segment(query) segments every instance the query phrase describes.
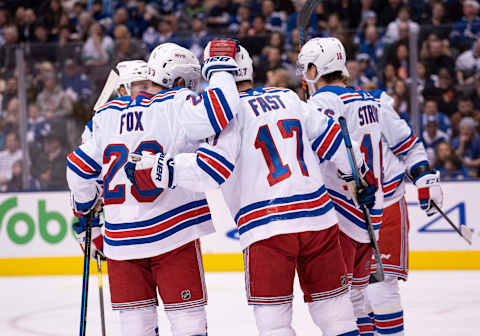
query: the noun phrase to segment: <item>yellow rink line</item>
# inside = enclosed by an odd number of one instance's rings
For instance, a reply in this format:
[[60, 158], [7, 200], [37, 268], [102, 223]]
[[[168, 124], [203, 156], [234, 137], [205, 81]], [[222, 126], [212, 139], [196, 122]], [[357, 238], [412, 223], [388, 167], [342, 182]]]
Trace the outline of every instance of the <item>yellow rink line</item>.
[[[82, 273], [83, 257], [26, 257], [24, 258], [0, 258], [0, 276], [23, 276], [46, 275], [78, 275]], [[480, 251], [410, 251], [410, 269], [415, 270], [480, 270]], [[238, 253], [231, 253], [229, 254], [203, 254], [205, 271], [214, 272], [243, 271], [243, 262], [242, 255]], [[91, 274], [96, 274], [96, 266], [92, 260], [91, 269]], [[106, 264], [104, 263], [103, 268], [106, 273]]]

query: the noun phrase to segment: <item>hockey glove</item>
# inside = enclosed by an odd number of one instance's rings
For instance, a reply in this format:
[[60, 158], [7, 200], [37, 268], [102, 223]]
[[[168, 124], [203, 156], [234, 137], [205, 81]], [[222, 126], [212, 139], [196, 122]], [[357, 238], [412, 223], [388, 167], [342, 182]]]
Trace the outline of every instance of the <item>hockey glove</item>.
[[95, 211], [97, 211], [97, 213], [101, 212], [103, 207], [103, 201], [100, 196], [101, 195], [101, 191], [99, 187], [97, 185], [96, 195], [95, 195], [93, 200], [88, 202], [77, 202], [74, 197], [73, 193], [70, 194], [70, 199], [73, 212], [76, 217], [80, 217], [85, 215], [95, 208]]
[[235, 60], [236, 53], [239, 51], [239, 45], [237, 40], [225, 39], [220, 40], [213, 40], [208, 43], [204, 51], [202, 69], [202, 75], [205, 81], [209, 81], [212, 74], [217, 71], [225, 71], [234, 73], [238, 70], [238, 66]]
[[142, 155], [134, 153], [129, 155], [129, 161], [124, 168], [127, 176], [134, 186], [143, 191], [159, 188], [165, 189], [174, 187], [173, 184], [174, 170], [173, 159], [170, 155], [163, 153], [152, 154], [143, 150]]
[[338, 169], [338, 176], [343, 180], [344, 180], [356, 206], [359, 207], [364, 205], [368, 208], [372, 208], [375, 203], [375, 195], [378, 188], [378, 182], [374, 175], [372, 171], [368, 169], [364, 163], [360, 168], [360, 188], [357, 187], [352, 175], [343, 173]]
[[[102, 260], [107, 260], [103, 252], [103, 236], [101, 231], [100, 216], [96, 215], [92, 217], [92, 233], [91, 256], [94, 260], [97, 253], [100, 255]], [[73, 224], [73, 228], [76, 237], [83, 251], [85, 247], [85, 242], [87, 219], [86, 215], [78, 218], [78, 221]]]
[[441, 209], [443, 202], [443, 192], [441, 187], [439, 183], [440, 181], [440, 172], [433, 170], [429, 168], [420, 173], [414, 171], [412, 174], [413, 180], [418, 192], [418, 197], [421, 209], [425, 211], [428, 216], [432, 216], [438, 212], [432, 204], [432, 200]]

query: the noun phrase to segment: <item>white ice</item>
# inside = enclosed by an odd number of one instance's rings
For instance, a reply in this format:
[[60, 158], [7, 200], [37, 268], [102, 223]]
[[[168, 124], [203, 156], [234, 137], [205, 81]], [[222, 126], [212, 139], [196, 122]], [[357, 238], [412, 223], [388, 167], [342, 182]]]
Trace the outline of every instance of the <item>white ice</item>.
[[[405, 312], [406, 334], [417, 336], [441, 335], [446, 336], [480, 336], [480, 271], [415, 271], [410, 274], [410, 280], [401, 287]], [[70, 336], [79, 334], [80, 297], [81, 293], [81, 277], [77, 276], [64, 277], [0, 277], [0, 336]], [[251, 308], [246, 305], [242, 273], [208, 273], [206, 279], [209, 293], [208, 318], [210, 336], [234, 336], [257, 335]], [[298, 283], [295, 288], [294, 313], [293, 323], [298, 335], [321, 335], [320, 331], [313, 325], [299, 288]], [[91, 275], [88, 310], [87, 335], [92, 336], [100, 335], [100, 324], [97, 282], [97, 277]], [[112, 311], [109, 306], [108, 283], [105, 275], [105, 293], [107, 328], [107, 336], [119, 336], [118, 314]], [[169, 326], [164, 314], [160, 308], [159, 313], [160, 336], [170, 335]]]

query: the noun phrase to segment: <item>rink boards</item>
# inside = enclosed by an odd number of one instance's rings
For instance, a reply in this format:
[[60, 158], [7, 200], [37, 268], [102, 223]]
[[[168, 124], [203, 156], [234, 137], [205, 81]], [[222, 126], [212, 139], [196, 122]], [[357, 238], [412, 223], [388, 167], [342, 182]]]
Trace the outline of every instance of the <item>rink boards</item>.
[[[82, 270], [81, 251], [73, 236], [71, 225], [73, 218], [69, 203], [68, 192], [41, 192], [37, 193], [0, 193], [0, 275], [55, 275], [80, 274]], [[480, 182], [451, 182], [443, 184], [445, 200], [443, 209], [456, 224], [467, 225], [475, 230], [472, 246], [467, 245], [440, 216], [427, 217], [420, 209], [416, 200], [416, 190], [412, 185], [407, 186], [407, 200], [411, 226], [410, 231], [410, 269], [456, 270], [480, 269], [480, 205], [478, 201], [480, 190]], [[242, 271], [243, 265], [236, 229], [219, 190], [209, 194], [208, 198], [217, 232], [201, 240], [206, 271]]]

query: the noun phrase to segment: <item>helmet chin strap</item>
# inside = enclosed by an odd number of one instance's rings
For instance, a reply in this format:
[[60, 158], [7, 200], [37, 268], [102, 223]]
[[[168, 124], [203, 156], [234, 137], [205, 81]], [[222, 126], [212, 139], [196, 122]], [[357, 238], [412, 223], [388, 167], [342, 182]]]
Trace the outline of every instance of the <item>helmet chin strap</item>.
[[309, 91], [310, 96], [311, 96], [316, 92], [315, 83], [320, 79], [321, 75], [317, 72], [317, 74], [314, 79], [308, 79], [305, 72], [303, 76], [305, 78], [303, 79], [307, 82], [307, 86]]

